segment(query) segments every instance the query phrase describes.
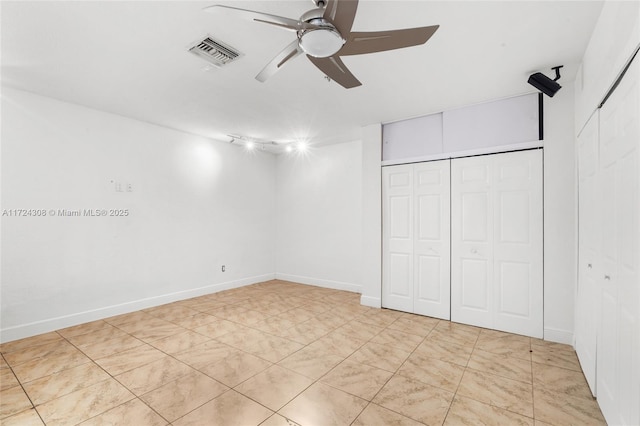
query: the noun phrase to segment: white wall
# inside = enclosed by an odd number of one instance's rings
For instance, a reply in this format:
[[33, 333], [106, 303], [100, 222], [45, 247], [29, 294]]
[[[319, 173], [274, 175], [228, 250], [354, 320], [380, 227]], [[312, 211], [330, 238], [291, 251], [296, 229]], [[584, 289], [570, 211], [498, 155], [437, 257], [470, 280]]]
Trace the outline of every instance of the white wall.
[[[247, 153], [235, 146], [15, 90], [2, 88], [2, 210], [17, 209], [129, 209], [129, 217], [2, 217], [1, 338], [6, 341], [120, 313], [273, 278], [275, 267], [274, 249], [275, 227], [275, 158], [269, 154]], [[125, 192], [115, 192], [115, 182], [121, 182]], [[132, 192], [126, 192], [126, 183], [131, 184]], [[226, 273], [221, 272], [221, 264], [226, 264]]]
[[571, 82], [563, 82], [563, 87], [552, 99], [545, 96], [544, 101], [544, 339], [569, 344], [573, 344], [574, 318], [574, 297], [577, 278], [576, 272], [577, 254], [576, 228], [577, 224], [577, 196], [575, 178], [574, 141], [574, 127], [573, 88]]
[[382, 126], [378, 124], [363, 127], [362, 140], [362, 180], [363, 190], [362, 197], [363, 207], [362, 230], [363, 234], [362, 245], [363, 264], [362, 271], [362, 289], [361, 304], [381, 308], [382, 274], [382, 194], [381, 189], [382, 181], [380, 164], [382, 149]]
[[350, 142], [314, 148], [304, 154], [293, 153], [280, 155], [277, 161], [277, 228], [277, 245], [276, 276], [280, 279], [357, 292], [361, 292], [362, 272], [362, 176], [361, 141]]

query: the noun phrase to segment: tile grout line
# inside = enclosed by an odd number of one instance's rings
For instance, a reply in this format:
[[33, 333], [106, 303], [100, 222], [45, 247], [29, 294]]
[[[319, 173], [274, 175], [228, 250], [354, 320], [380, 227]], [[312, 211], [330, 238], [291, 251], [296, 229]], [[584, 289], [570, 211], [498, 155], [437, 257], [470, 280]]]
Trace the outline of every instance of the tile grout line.
[[531, 367], [531, 386], [532, 397], [531, 395], [532, 401], [532, 414], [534, 421], [534, 425], [536, 421], [535, 398], [535, 389], [534, 374], [533, 367], [534, 369], [533, 356], [533, 345], [530, 337], [529, 342], [529, 348]]
[[[287, 419], [290, 420], [278, 412], [283, 408], [290, 402], [296, 398], [305, 391], [312, 386], [320, 381], [320, 378], [314, 380], [310, 385], [306, 387], [294, 396], [289, 400], [281, 407], [275, 411], [269, 407], [268, 407], [256, 400], [250, 396], [240, 392], [240, 391], [236, 390], [237, 387], [253, 378], [257, 375], [265, 371], [266, 369], [261, 371], [239, 383], [233, 387], [229, 387], [226, 391], [212, 399], [201, 405], [201, 406], [194, 409], [180, 417], [181, 418], [194, 411], [204, 405], [221, 396], [231, 390], [251, 400], [265, 408], [270, 411], [272, 411], [272, 415], [277, 414]], [[299, 352], [310, 345], [314, 343], [318, 340], [324, 337], [328, 334], [332, 332], [341, 327], [342, 326], [334, 328], [325, 334], [317, 338], [313, 341], [305, 345], [301, 348], [297, 350], [286, 356], [277, 362], [274, 363], [269, 360], [265, 360], [272, 363], [272, 365], [266, 368], [271, 368], [271, 366], [277, 365], [282, 368], [286, 369], [296, 374], [301, 374], [281, 365], [280, 366], [279, 362], [296, 353]], [[254, 328], [249, 325], [238, 323], [231, 320], [226, 319], [224, 320], [230, 321], [235, 323], [258, 331], [263, 332], [272, 336], [284, 339], [296, 343], [300, 343], [293, 340], [289, 339], [257, 329]], [[293, 310], [304, 306], [305, 305], [300, 305], [287, 310], [275, 315], [270, 316], [267, 318], [276, 316], [282, 313], [288, 312]], [[248, 354], [253, 355], [245, 350], [238, 348], [233, 348]], [[287, 329], [288, 330], [292, 328], [296, 327], [297, 324]], [[306, 322], [306, 320], [299, 323], [300, 324]], [[226, 344], [222, 342], [218, 343]], [[316, 316], [309, 318], [311, 319]], [[224, 335], [229, 334], [228, 332]], [[317, 314], [320, 315], [321, 313]], [[216, 339], [211, 339], [214, 340]], [[320, 376], [323, 377], [325, 376]]]
[[[221, 384], [227, 388], [224, 392], [208, 400], [189, 411], [180, 416], [172, 421], [170, 421], [158, 412], [138, 396], [134, 394], [138, 400], [139, 400], [143, 403], [162, 418], [168, 422], [169, 425], [180, 419], [186, 416], [192, 412], [196, 410], [227, 393], [231, 390], [233, 390], [238, 393], [233, 387], [228, 386], [212, 377], [204, 373], [200, 370], [188, 364], [177, 358], [172, 354], [166, 352], [152, 345], [152, 343], [144, 341], [145, 340], [138, 339], [139, 340], [148, 345], [161, 352], [167, 356], [172, 358], [177, 361], [191, 369], [200, 373]], [[221, 344], [231, 347], [236, 350], [239, 350], [243, 352], [249, 353], [239, 348], [235, 348], [222, 342], [217, 341], [215, 338], [211, 338], [208, 336], [202, 335], [210, 339], [208, 341], [214, 341]], [[187, 375], [183, 375], [162, 385], [155, 389], [149, 391], [148, 393], [152, 392], [160, 387], [167, 385], [167, 384], [175, 382], [186, 376]], [[112, 377], [128, 390], [131, 392], [126, 385], [122, 384], [115, 376], [110, 376]], [[112, 324], [115, 327], [137, 339], [135, 336], [132, 335]], [[215, 315], [208, 314], [218, 319], [223, 320], [230, 321], [219, 317], [215, 317]], [[210, 365], [215, 364], [223, 360], [219, 360], [206, 365]], [[187, 331], [193, 331], [177, 324], [176, 325], [183, 328]], [[176, 355], [180, 353], [188, 351], [189, 349], [179, 352], [174, 355]], [[135, 369], [128, 370], [120, 374], [122, 374], [134, 370]], [[235, 324], [244, 325], [235, 322], [233, 323]], [[226, 333], [222, 335], [225, 335], [231, 333], [232, 332]], [[160, 340], [165, 337], [158, 339], [155, 340]], [[268, 407], [264, 407], [272, 411]], [[144, 366], [141, 366], [136, 368], [140, 368]], [[243, 396], [247, 397], [246, 395], [242, 394]], [[163, 320], [168, 321], [161, 318], [159, 318]], [[172, 337], [171, 335], [166, 337]], [[199, 335], [200, 333], [195, 332]], [[228, 304], [224, 306], [229, 306]], [[204, 311], [200, 313], [205, 313]], [[154, 318], [158, 318], [160, 317], [156, 317]], [[148, 363], [144, 365], [146, 365], [150, 363]], [[257, 401], [254, 402], [258, 403]]]
[[450, 404], [443, 420], [443, 424], [445, 423], [448, 416], [455, 401], [461, 383], [467, 370], [469, 367], [469, 363], [474, 352], [481, 333], [481, 331], [479, 331], [477, 336], [473, 344], [472, 349], [466, 362], [464, 368], [463, 373], [457, 386]]
[[[340, 362], [331, 368], [325, 373], [315, 380], [306, 388], [297, 394], [287, 402], [284, 406], [279, 409], [276, 413], [282, 416], [279, 411], [309, 388], [315, 384], [322, 384], [366, 401], [367, 403], [350, 424], [353, 424], [366, 408], [371, 404], [374, 397], [370, 400], [367, 400], [359, 396], [338, 388], [328, 383], [321, 382], [321, 380], [343, 363], [351, 356], [387, 328], [383, 328], [381, 331], [373, 335], [367, 339], [362, 339], [364, 342], [348, 356], [346, 357]], [[350, 323], [357, 320], [361, 317], [367, 315], [363, 313], [355, 316], [341, 325], [335, 328], [330, 332], [316, 339], [299, 350], [298, 352], [325, 337], [329, 334]], [[301, 374], [284, 366], [280, 366], [297, 374]], [[394, 373], [392, 375], [385, 384], [390, 380]], [[392, 323], [398, 320], [396, 318]], [[384, 387], [384, 385], [380, 388]]]
[[[251, 377], [240, 383], [233, 388], [233, 390], [250, 399], [271, 411], [275, 414], [280, 415], [288, 421], [294, 421], [286, 417], [281, 414], [280, 411], [281, 410], [288, 405], [288, 404], [314, 385], [320, 383], [322, 378], [324, 377], [336, 368], [349, 357], [345, 357], [341, 362], [337, 364], [324, 374], [318, 378], [313, 380], [310, 384], [295, 395], [290, 399], [281, 407], [275, 411], [270, 408], [265, 406], [251, 397], [240, 392], [235, 389], [238, 386], [252, 379], [255, 375]], [[325, 337], [329, 334], [335, 331], [345, 325], [349, 323], [357, 318], [362, 315], [357, 315], [357, 316], [334, 328], [329, 331], [323, 335], [306, 344], [298, 350], [288, 355], [277, 362], [273, 364], [292, 372], [296, 374], [299, 374], [304, 377], [311, 378], [279, 364], [283, 360], [299, 352], [308, 347], [312, 344]], [[354, 422], [365, 408], [369, 405], [369, 400], [367, 405], [362, 409], [354, 419]], [[307, 320], [308, 321], [325, 312], [321, 312]], [[285, 330], [289, 330], [297, 326], [295, 325]], [[365, 341], [360, 347], [361, 347], [369, 341]], [[287, 311], [288, 312], [297, 308], [297, 307]], [[324, 384], [332, 387], [334, 387], [328, 384]], [[306, 322], [304, 321], [298, 324]], [[281, 338], [281, 336], [275, 336]], [[355, 352], [360, 349], [356, 349]], [[302, 305], [298, 307], [305, 306]], [[300, 343], [299, 341], [295, 343]]]
[[[102, 415], [107, 412], [111, 410], [122, 406], [136, 399], [141, 402], [155, 413], [165, 420], [170, 424], [170, 422], [154, 409], [151, 407], [137, 395], [108, 371], [98, 364], [95, 359], [84, 352], [81, 348], [77, 346], [65, 337], [61, 335], [61, 337], [74, 347], [89, 359], [95, 365], [103, 371], [112, 379], [122, 386], [135, 397], [118, 405], [117, 405], [95, 415], [81, 421], [83, 422]], [[136, 338], [118, 327], [108, 323], [110, 325], [117, 328], [122, 331], [131, 336]], [[68, 394], [62, 395], [55, 398], [54, 400], [63, 396], [70, 395]], [[137, 339], [146, 344], [147, 343], [139, 339]], [[81, 333], [77, 336], [82, 335]], [[121, 353], [127, 351], [122, 351]], [[87, 334], [92, 332], [88, 332]]]
[[[42, 422], [42, 423], [46, 425], [41, 415], [37, 409], [31, 397], [27, 392], [22, 381], [18, 378], [14, 371], [12, 366], [9, 364], [4, 356], [1, 352], [0, 355], [5, 363], [7, 364], [7, 368], [9, 368], [14, 376], [18, 384], [29, 401], [31, 408], [15, 413], [4, 418], [2, 420], [6, 419], [24, 412], [28, 410], [33, 409]], [[12, 387], [17, 387], [16, 385]]]
[[[497, 374], [474, 369], [474, 368], [468, 366], [465, 368], [465, 372], [468, 370], [484, 375], [495, 376], [499, 378], [504, 379], [515, 381], [527, 385], [531, 385], [532, 397], [532, 410], [534, 409], [533, 404], [533, 378], [531, 383], [526, 382], [501, 375]], [[465, 398], [471, 399], [477, 402], [504, 410], [515, 414], [524, 417], [531, 419], [535, 421], [533, 415], [535, 412], [533, 411], [532, 417], [523, 414], [512, 410], [479, 400], [471, 396], [462, 396]], [[477, 341], [475, 342], [474, 347], [471, 355], [473, 355], [473, 351], [476, 349]], [[477, 349], [485, 351], [479, 348]], [[457, 389], [456, 394], [457, 396]]]
[[[400, 369], [417, 349], [427, 338], [435, 328], [439, 322], [439, 320], [431, 329], [427, 335], [423, 337], [421, 341], [410, 353], [400, 366], [392, 374], [371, 399], [367, 405], [367, 407], [371, 404], [379, 405], [373, 402], [374, 400], [382, 390], [396, 375]], [[380, 405], [382, 407], [399, 415], [408, 418], [422, 424], [422, 422], [419, 421], [394, 410]], [[400, 318], [397, 318], [380, 332], [370, 338], [368, 342], [383, 331], [389, 329], [388, 327], [397, 321]], [[353, 421], [357, 420], [357, 416]]]
[[[354, 395], [349, 392], [337, 388], [327, 383], [326, 385], [351, 395], [357, 397], [368, 402], [367, 403], [354, 418], [350, 425], [352, 425], [366, 409], [368, 407], [372, 404], [374, 404], [373, 401], [379, 393], [393, 377], [396, 373], [394, 372], [385, 382], [371, 399], [372, 400], [367, 400], [357, 395]], [[384, 331], [388, 329], [388, 326], [396, 322], [398, 318], [395, 320], [380, 331], [369, 338], [370, 339], [365, 340], [363, 344], [361, 345], [340, 363], [335, 366], [317, 380], [319, 383], [321, 379], [326, 376], [332, 371], [345, 361], [356, 352], [358, 351], [368, 343], [370, 343], [372, 340], [374, 338]], [[351, 320], [344, 324], [345, 325], [354, 321], [359, 317], [367, 314], [363, 314]], [[377, 368], [373, 366], [366, 364], [370, 367]], [[403, 415], [398, 413], [396, 414]]]
[[[91, 357], [83, 352], [82, 349], [75, 345], [63, 336], [60, 336], [75, 347], [91, 360], [91, 362], [97, 366], [106, 373], [109, 377], [113, 379], [130, 392], [135, 397], [130, 400], [97, 414], [91, 418], [97, 417], [113, 409], [126, 404], [135, 399], [137, 399], [159, 416], [170, 424], [178, 420], [170, 421], [143, 400], [124, 384], [108, 371], [99, 364]], [[172, 354], [166, 352], [154, 346], [150, 343], [138, 338], [115, 325], [108, 323], [112, 326], [132, 337], [142, 342], [142, 343], [158, 351], [191, 369], [205, 375], [206, 376], [228, 388], [219, 395], [207, 401], [180, 417], [179, 418], [183, 417], [186, 415], [228, 392], [232, 388], [207, 375], [194, 367], [184, 362], [177, 358]], [[158, 360], [155, 360], [134, 368], [119, 373], [118, 375], [126, 373], [145, 366]], [[145, 393], [149, 393], [167, 384], [172, 383], [186, 376], [186, 374], [161, 385], [157, 388]], [[126, 351], [117, 352], [113, 354], [103, 357], [104, 358], [121, 353], [126, 352]], [[215, 341], [215, 339], [211, 339], [208, 341]], [[161, 340], [161, 338], [155, 340]], [[90, 419], [86, 419], [85, 421]]]

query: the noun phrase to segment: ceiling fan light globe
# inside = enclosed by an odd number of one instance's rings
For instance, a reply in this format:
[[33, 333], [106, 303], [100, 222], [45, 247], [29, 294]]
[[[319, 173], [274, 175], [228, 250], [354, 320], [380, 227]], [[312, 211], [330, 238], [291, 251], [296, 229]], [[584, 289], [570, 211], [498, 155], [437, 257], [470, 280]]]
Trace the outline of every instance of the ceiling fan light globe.
[[313, 57], [321, 58], [325, 58], [333, 55], [341, 49], [345, 42], [345, 41], [337, 30], [330, 28], [319, 28], [321, 29], [307, 30], [299, 33], [299, 45], [305, 53]]

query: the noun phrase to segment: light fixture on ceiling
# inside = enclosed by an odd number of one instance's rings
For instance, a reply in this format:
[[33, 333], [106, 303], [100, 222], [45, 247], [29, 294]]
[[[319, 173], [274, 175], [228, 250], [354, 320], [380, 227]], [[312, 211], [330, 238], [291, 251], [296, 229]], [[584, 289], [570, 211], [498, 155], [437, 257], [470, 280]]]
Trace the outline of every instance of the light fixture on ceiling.
[[303, 154], [307, 153], [309, 149], [309, 145], [307, 142], [303, 141], [300, 141], [296, 142], [288, 142], [284, 147], [285, 152], [289, 154], [293, 154], [294, 153], [299, 154]]
[[257, 149], [264, 151], [275, 152], [275, 153], [282, 152], [283, 146], [286, 152], [291, 152], [293, 149], [293, 144], [289, 142], [278, 142], [269, 140], [265, 140], [251, 137], [233, 134], [226, 135], [230, 138], [230, 143], [242, 146], [248, 151], [253, 151]]
[[556, 75], [553, 80], [545, 75], [539, 72], [532, 74], [529, 78], [527, 82], [543, 93], [552, 98], [562, 86], [556, 82], [560, 79], [560, 69], [564, 66], [560, 66], [552, 67], [552, 70], [555, 70]]
[[319, 8], [309, 11], [302, 16], [300, 19], [314, 26], [311, 28], [303, 28], [297, 31], [300, 48], [307, 54], [316, 58], [326, 58], [332, 56], [342, 48], [346, 41], [334, 25], [330, 22], [323, 18], [324, 10]]
[[266, 141], [251, 137], [239, 135], [230, 134], [226, 136], [231, 137], [230, 143], [239, 143], [248, 148], [248, 149], [252, 149], [259, 145], [275, 145], [276, 143], [272, 141]]
[[284, 147], [284, 152], [288, 155], [302, 156], [306, 156], [308, 152], [308, 145], [305, 143], [293, 142], [289, 142]]

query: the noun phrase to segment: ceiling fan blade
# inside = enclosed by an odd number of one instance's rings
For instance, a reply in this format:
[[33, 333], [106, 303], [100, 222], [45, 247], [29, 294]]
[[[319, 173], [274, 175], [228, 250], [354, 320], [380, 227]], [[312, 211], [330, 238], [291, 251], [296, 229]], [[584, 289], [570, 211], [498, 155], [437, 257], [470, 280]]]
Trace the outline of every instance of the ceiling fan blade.
[[294, 58], [299, 55], [302, 51], [298, 43], [297, 39], [287, 46], [266, 65], [262, 70], [255, 78], [260, 82], [264, 82], [274, 74], [288, 61]]
[[333, 23], [340, 33], [344, 35], [349, 33], [351, 31], [357, 10], [358, 4], [358, 0], [328, 0], [323, 17], [329, 20]]
[[337, 55], [332, 56], [325, 58], [318, 58], [307, 55], [310, 61], [328, 77], [347, 89], [359, 86], [362, 84], [357, 80]]
[[202, 10], [209, 12], [215, 12], [219, 10], [230, 11], [228, 12], [236, 13], [247, 19], [257, 22], [264, 23], [295, 31], [305, 28], [316, 28], [317, 26], [310, 24], [298, 22], [298, 20], [260, 12], [228, 6], [220, 5], [214, 5], [205, 8]]
[[424, 44], [429, 40], [439, 27], [439, 25], [433, 26], [374, 32], [353, 32], [348, 35], [346, 43], [339, 52], [340, 56], [357, 55], [391, 50]]

